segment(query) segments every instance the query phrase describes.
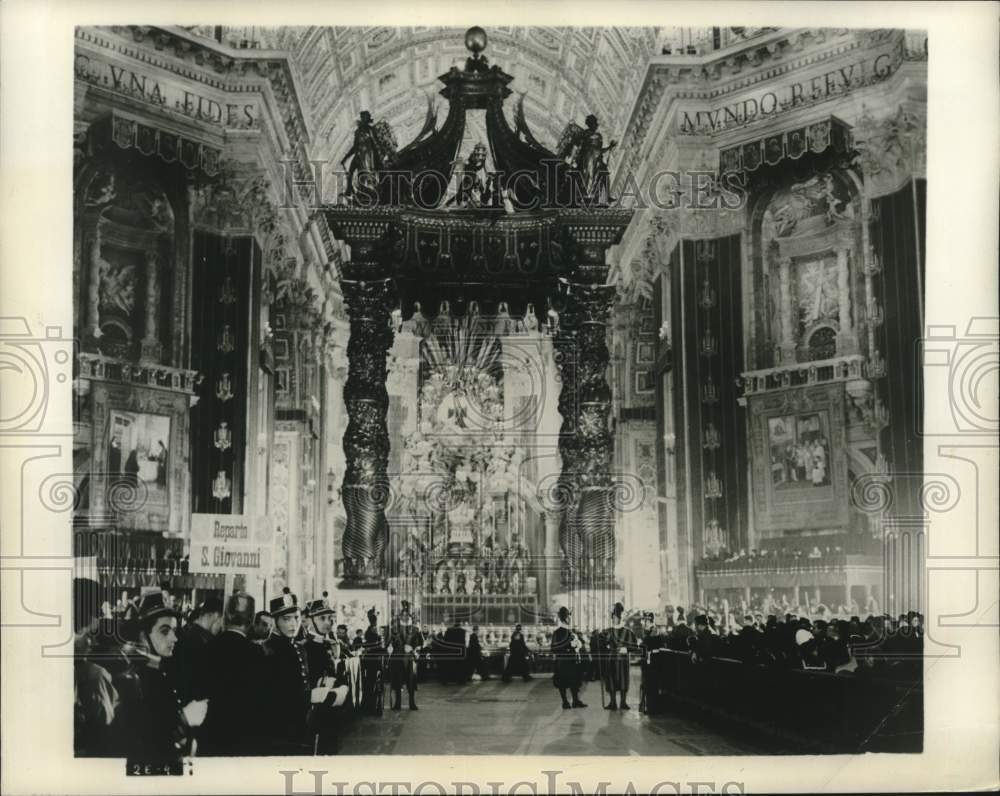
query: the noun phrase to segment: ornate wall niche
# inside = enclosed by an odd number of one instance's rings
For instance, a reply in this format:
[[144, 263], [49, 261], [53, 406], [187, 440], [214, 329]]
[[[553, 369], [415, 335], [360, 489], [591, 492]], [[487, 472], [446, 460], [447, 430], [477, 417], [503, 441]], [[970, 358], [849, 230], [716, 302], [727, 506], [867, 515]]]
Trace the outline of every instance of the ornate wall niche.
[[816, 170], [810, 175], [793, 175], [759, 196], [751, 221], [754, 248], [755, 338], [756, 364], [758, 368], [813, 361], [860, 353], [865, 289], [861, 263], [862, 231], [860, 203], [855, 182], [838, 169]]
[[76, 326], [85, 350], [95, 351], [115, 359], [163, 364], [177, 364], [177, 332], [184, 314], [183, 246], [178, 243], [185, 235], [181, 219], [186, 213], [183, 188], [175, 180], [129, 154], [95, 160], [80, 170], [76, 205], [74, 286], [76, 290]]

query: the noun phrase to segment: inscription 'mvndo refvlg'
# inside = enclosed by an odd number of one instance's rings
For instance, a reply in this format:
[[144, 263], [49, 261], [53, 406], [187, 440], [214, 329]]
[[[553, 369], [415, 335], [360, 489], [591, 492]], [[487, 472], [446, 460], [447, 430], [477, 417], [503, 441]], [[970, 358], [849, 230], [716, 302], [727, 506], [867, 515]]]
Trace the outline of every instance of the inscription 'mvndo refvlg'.
[[679, 132], [683, 134], [722, 130], [751, 122], [758, 118], [771, 117], [809, 103], [844, 94], [861, 85], [883, 80], [893, 73], [895, 63], [892, 53], [883, 53], [871, 59], [864, 59], [802, 81], [792, 83], [776, 90], [768, 91], [757, 97], [751, 97], [713, 110], [681, 111]]

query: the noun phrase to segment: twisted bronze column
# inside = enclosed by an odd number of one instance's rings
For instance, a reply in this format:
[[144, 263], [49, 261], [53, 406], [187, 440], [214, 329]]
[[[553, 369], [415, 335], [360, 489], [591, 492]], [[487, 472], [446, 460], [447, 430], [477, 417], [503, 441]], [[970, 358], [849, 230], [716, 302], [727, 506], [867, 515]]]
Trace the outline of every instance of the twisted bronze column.
[[350, 336], [347, 348], [348, 376], [344, 389], [344, 399], [348, 415], [348, 422], [343, 441], [346, 464], [342, 493], [347, 521], [343, 539], [346, 585], [361, 587], [381, 587], [384, 574], [383, 554], [387, 543], [387, 527], [385, 510], [389, 495], [388, 474], [389, 439], [387, 423], [388, 393], [386, 388], [387, 354], [393, 342], [389, 305], [393, 292], [391, 279], [383, 278], [370, 280], [341, 279], [341, 286], [350, 321]]
[[607, 346], [607, 326], [615, 290], [614, 286], [572, 283], [568, 287], [568, 297], [574, 308], [575, 326], [576, 379], [574, 460], [573, 475], [575, 483], [576, 502], [568, 517], [569, 535], [579, 537], [588, 582], [595, 586], [613, 585], [615, 544], [614, 534], [612, 468], [613, 449], [609, 423], [611, 404], [611, 389], [606, 376], [611, 356]]
[[[582, 607], [595, 618], [604, 614], [615, 591], [615, 551], [614, 506], [616, 491], [612, 473], [613, 446], [610, 428], [611, 394], [607, 371], [611, 360], [606, 335], [616, 288], [606, 283], [609, 269], [606, 260], [608, 248], [618, 242], [632, 215], [627, 209], [570, 211], [564, 217], [559, 249], [568, 276], [560, 279], [563, 310], [560, 319], [561, 334], [554, 340], [562, 382], [558, 408], [563, 418], [560, 440], [561, 465], [560, 494], [565, 497], [559, 540], [568, 565], [563, 587], [579, 592]], [[603, 591], [604, 599], [596, 598]]]
[[571, 304], [567, 302], [560, 316], [559, 331], [553, 340], [555, 362], [558, 368], [561, 386], [558, 401], [558, 410], [562, 418], [559, 440], [561, 470], [551, 502], [559, 512], [559, 546], [568, 566], [563, 571], [562, 581], [565, 588], [575, 585], [583, 555], [583, 542], [570, 521], [570, 515], [576, 503], [577, 490], [576, 475], [578, 467], [577, 458], [578, 389], [577, 380], [577, 352], [575, 328], [575, 318]]

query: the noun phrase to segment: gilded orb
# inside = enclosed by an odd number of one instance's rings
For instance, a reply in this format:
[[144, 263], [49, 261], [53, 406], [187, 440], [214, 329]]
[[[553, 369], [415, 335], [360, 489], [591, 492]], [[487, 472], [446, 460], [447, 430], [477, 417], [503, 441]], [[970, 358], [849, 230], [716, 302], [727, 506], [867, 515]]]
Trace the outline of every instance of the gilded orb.
[[465, 35], [465, 47], [477, 57], [486, 47], [488, 42], [487, 35], [484, 29], [475, 25], [467, 31]]

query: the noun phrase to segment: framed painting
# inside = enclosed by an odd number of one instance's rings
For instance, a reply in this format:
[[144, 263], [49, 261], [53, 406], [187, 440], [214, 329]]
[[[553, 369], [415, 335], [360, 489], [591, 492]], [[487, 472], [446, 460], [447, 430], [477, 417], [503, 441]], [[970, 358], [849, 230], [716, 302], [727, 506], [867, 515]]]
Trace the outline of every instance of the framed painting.
[[89, 512], [95, 517], [103, 517], [118, 528], [183, 534], [189, 524], [185, 508], [190, 505], [190, 478], [187, 471], [190, 441], [190, 396], [186, 393], [98, 382], [91, 392], [95, 421], [89, 497]]
[[834, 383], [804, 388], [793, 388], [750, 397], [751, 428], [752, 483], [755, 526], [766, 534], [811, 528], [828, 528], [842, 526], [848, 521], [847, 442], [843, 414], [843, 384]]

